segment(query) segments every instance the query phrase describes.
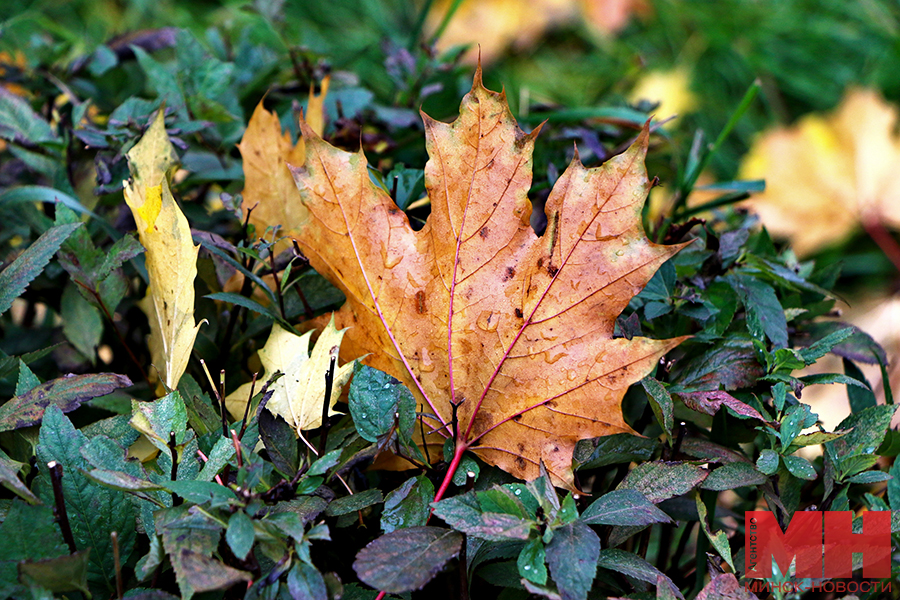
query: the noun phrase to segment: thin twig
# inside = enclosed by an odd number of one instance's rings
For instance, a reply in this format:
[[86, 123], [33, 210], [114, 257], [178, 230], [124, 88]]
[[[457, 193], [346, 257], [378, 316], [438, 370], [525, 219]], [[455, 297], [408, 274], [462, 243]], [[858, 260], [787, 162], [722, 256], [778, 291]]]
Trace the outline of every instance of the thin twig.
[[900, 245], [892, 236], [884, 226], [881, 220], [877, 218], [867, 217], [862, 218], [862, 224], [867, 234], [871, 237], [892, 263], [896, 269], [900, 272]]
[[63, 492], [62, 483], [63, 470], [62, 465], [55, 461], [50, 461], [47, 465], [49, 470], [54, 494], [54, 499], [55, 503], [54, 512], [65, 542], [73, 555], [77, 550], [67, 514]]
[[333, 389], [334, 377], [337, 360], [337, 356], [332, 355], [330, 361], [329, 367], [325, 375], [325, 391], [323, 403], [322, 420], [319, 444], [318, 455], [323, 456], [325, 451], [329, 429], [328, 419]]
[[242, 439], [247, 429], [248, 424], [249, 412], [252, 399], [255, 394], [255, 386], [259, 372], [255, 372], [252, 377], [250, 393], [246, 404], [242, 421], [242, 426], [238, 437]]
[[236, 431], [232, 428], [230, 431], [232, 441], [234, 445], [236, 453], [236, 457], [238, 468], [243, 468], [243, 460], [240, 442], [237, 435]]
[[118, 600], [122, 600], [124, 592], [122, 574], [120, 560], [120, 551], [118, 541], [118, 533], [114, 531], [110, 534], [111, 539], [115, 569], [116, 589]]
[[[171, 467], [170, 478], [172, 482], [177, 481], [178, 463], [178, 455], [175, 431], [169, 433], [168, 447], [171, 453]], [[172, 492], [172, 498], [173, 506], [178, 506], [182, 504], [182, 500], [176, 493]]]

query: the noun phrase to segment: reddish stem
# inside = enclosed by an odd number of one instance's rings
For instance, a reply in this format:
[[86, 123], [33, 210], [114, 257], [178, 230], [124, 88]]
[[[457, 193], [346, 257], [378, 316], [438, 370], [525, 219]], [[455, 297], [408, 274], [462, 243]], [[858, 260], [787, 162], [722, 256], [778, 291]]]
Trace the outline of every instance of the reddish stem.
[[876, 243], [899, 272], [900, 270], [900, 245], [897, 241], [884, 226], [881, 220], [876, 217], [864, 217], [862, 220], [863, 227], [866, 232]]
[[444, 478], [434, 498], [433, 502], [437, 502], [441, 500], [443, 496], [450, 484], [465, 452], [468, 449], [469, 445], [458, 440], [457, 441], [455, 452]]

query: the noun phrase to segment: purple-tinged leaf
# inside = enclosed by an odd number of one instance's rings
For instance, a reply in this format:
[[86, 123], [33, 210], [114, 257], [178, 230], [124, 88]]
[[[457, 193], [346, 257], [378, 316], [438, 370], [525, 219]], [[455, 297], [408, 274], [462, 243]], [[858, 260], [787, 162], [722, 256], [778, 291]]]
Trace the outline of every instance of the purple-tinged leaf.
[[353, 565], [354, 570], [363, 582], [377, 589], [390, 593], [400, 593], [421, 589], [443, 568], [446, 563], [458, 555], [463, 542], [463, 535], [456, 531], [428, 526], [423, 526], [397, 530], [376, 539], [359, 552]]

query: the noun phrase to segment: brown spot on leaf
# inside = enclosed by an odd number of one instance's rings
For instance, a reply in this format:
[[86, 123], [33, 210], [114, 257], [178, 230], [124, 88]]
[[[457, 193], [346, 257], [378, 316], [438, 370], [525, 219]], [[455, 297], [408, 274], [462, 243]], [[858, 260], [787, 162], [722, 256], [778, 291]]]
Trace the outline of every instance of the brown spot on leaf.
[[513, 267], [506, 267], [502, 276], [501, 277], [502, 282], [506, 282], [510, 280], [515, 276], [516, 272]]
[[419, 314], [425, 314], [426, 308], [425, 291], [420, 290], [415, 293], [416, 312]]
[[515, 311], [514, 311], [517, 318], [523, 318], [523, 313], [521, 309], [520, 308], [516, 308]]
[[523, 471], [526, 469], [526, 462], [524, 458], [520, 456], [519, 456], [515, 458], [515, 464], [517, 468]]
[[555, 265], [549, 264], [547, 267], [547, 271], [548, 273], [551, 277], [555, 277], [559, 270]]
[[486, 239], [488, 237], [489, 233], [489, 228], [485, 226], [480, 229], [479, 234], [482, 239]]

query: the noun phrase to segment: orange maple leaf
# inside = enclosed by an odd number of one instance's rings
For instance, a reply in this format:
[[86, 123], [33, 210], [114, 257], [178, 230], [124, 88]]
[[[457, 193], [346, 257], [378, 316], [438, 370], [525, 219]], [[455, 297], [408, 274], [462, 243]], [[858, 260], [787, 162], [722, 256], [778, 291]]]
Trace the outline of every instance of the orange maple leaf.
[[[463, 99], [458, 120], [448, 125], [424, 116], [429, 156], [424, 178], [433, 209], [423, 230], [413, 232], [406, 216], [381, 189], [371, 183], [364, 154], [340, 151], [322, 140], [305, 124], [301, 125], [307, 153], [305, 166], [292, 169], [309, 217], [296, 240], [315, 269], [345, 293], [347, 300], [334, 319], [338, 328], [349, 327], [341, 352], [354, 357], [369, 353], [364, 362], [402, 380], [431, 410], [425, 417], [436, 435], [457, 437], [452, 473], [466, 449], [521, 479], [536, 478], [542, 460], [556, 483], [574, 490], [571, 457], [578, 439], [634, 431], [625, 423], [620, 405], [627, 387], [648, 373], [660, 356], [683, 340], [613, 339], [614, 320], [660, 266], [681, 247], [653, 245], [643, 233], [640, 215], [649, 187], [644, 161], [649, 136], [646, 127], [630, 149], [598, 168], [586, 169], [576, 157], [555, 185], [546, 204], [548, 228], [541, 238], [529, 226], [532, 153], [537, 130], [526, 135], [517, 125], [502, 94], [484, 89], [479, 69], [472, 90]], [[459, 424], [454, 433], [451, 421], [455, 404]]]
[[[305, 142], [301, 139], [294, 145], [289, 131], [283, 132], [278, 115], [265, 109], [261, 100], [254, 112], [238, 147], [242, 155], [245, 180], [242, 208], [245, 216], [250, 210], [250, 221], [257, 229], [257, 235], [262, 237], [269, 226], [281, 225], [279, 236], [296, 235], [298, 226], [307, 219], [306, 211], [300, 199], [296, 186], [286, 165], [302, 165], [305, 159]], [[311, 89], [306, 114], [307, 123], [320, 136], [324, 128], [324, 101], [330, 84], [327, 76], [322, 82], [320, 94], [316, 95]], [[279, 251], [289, 245], [286, 240], [278, 244]]]

